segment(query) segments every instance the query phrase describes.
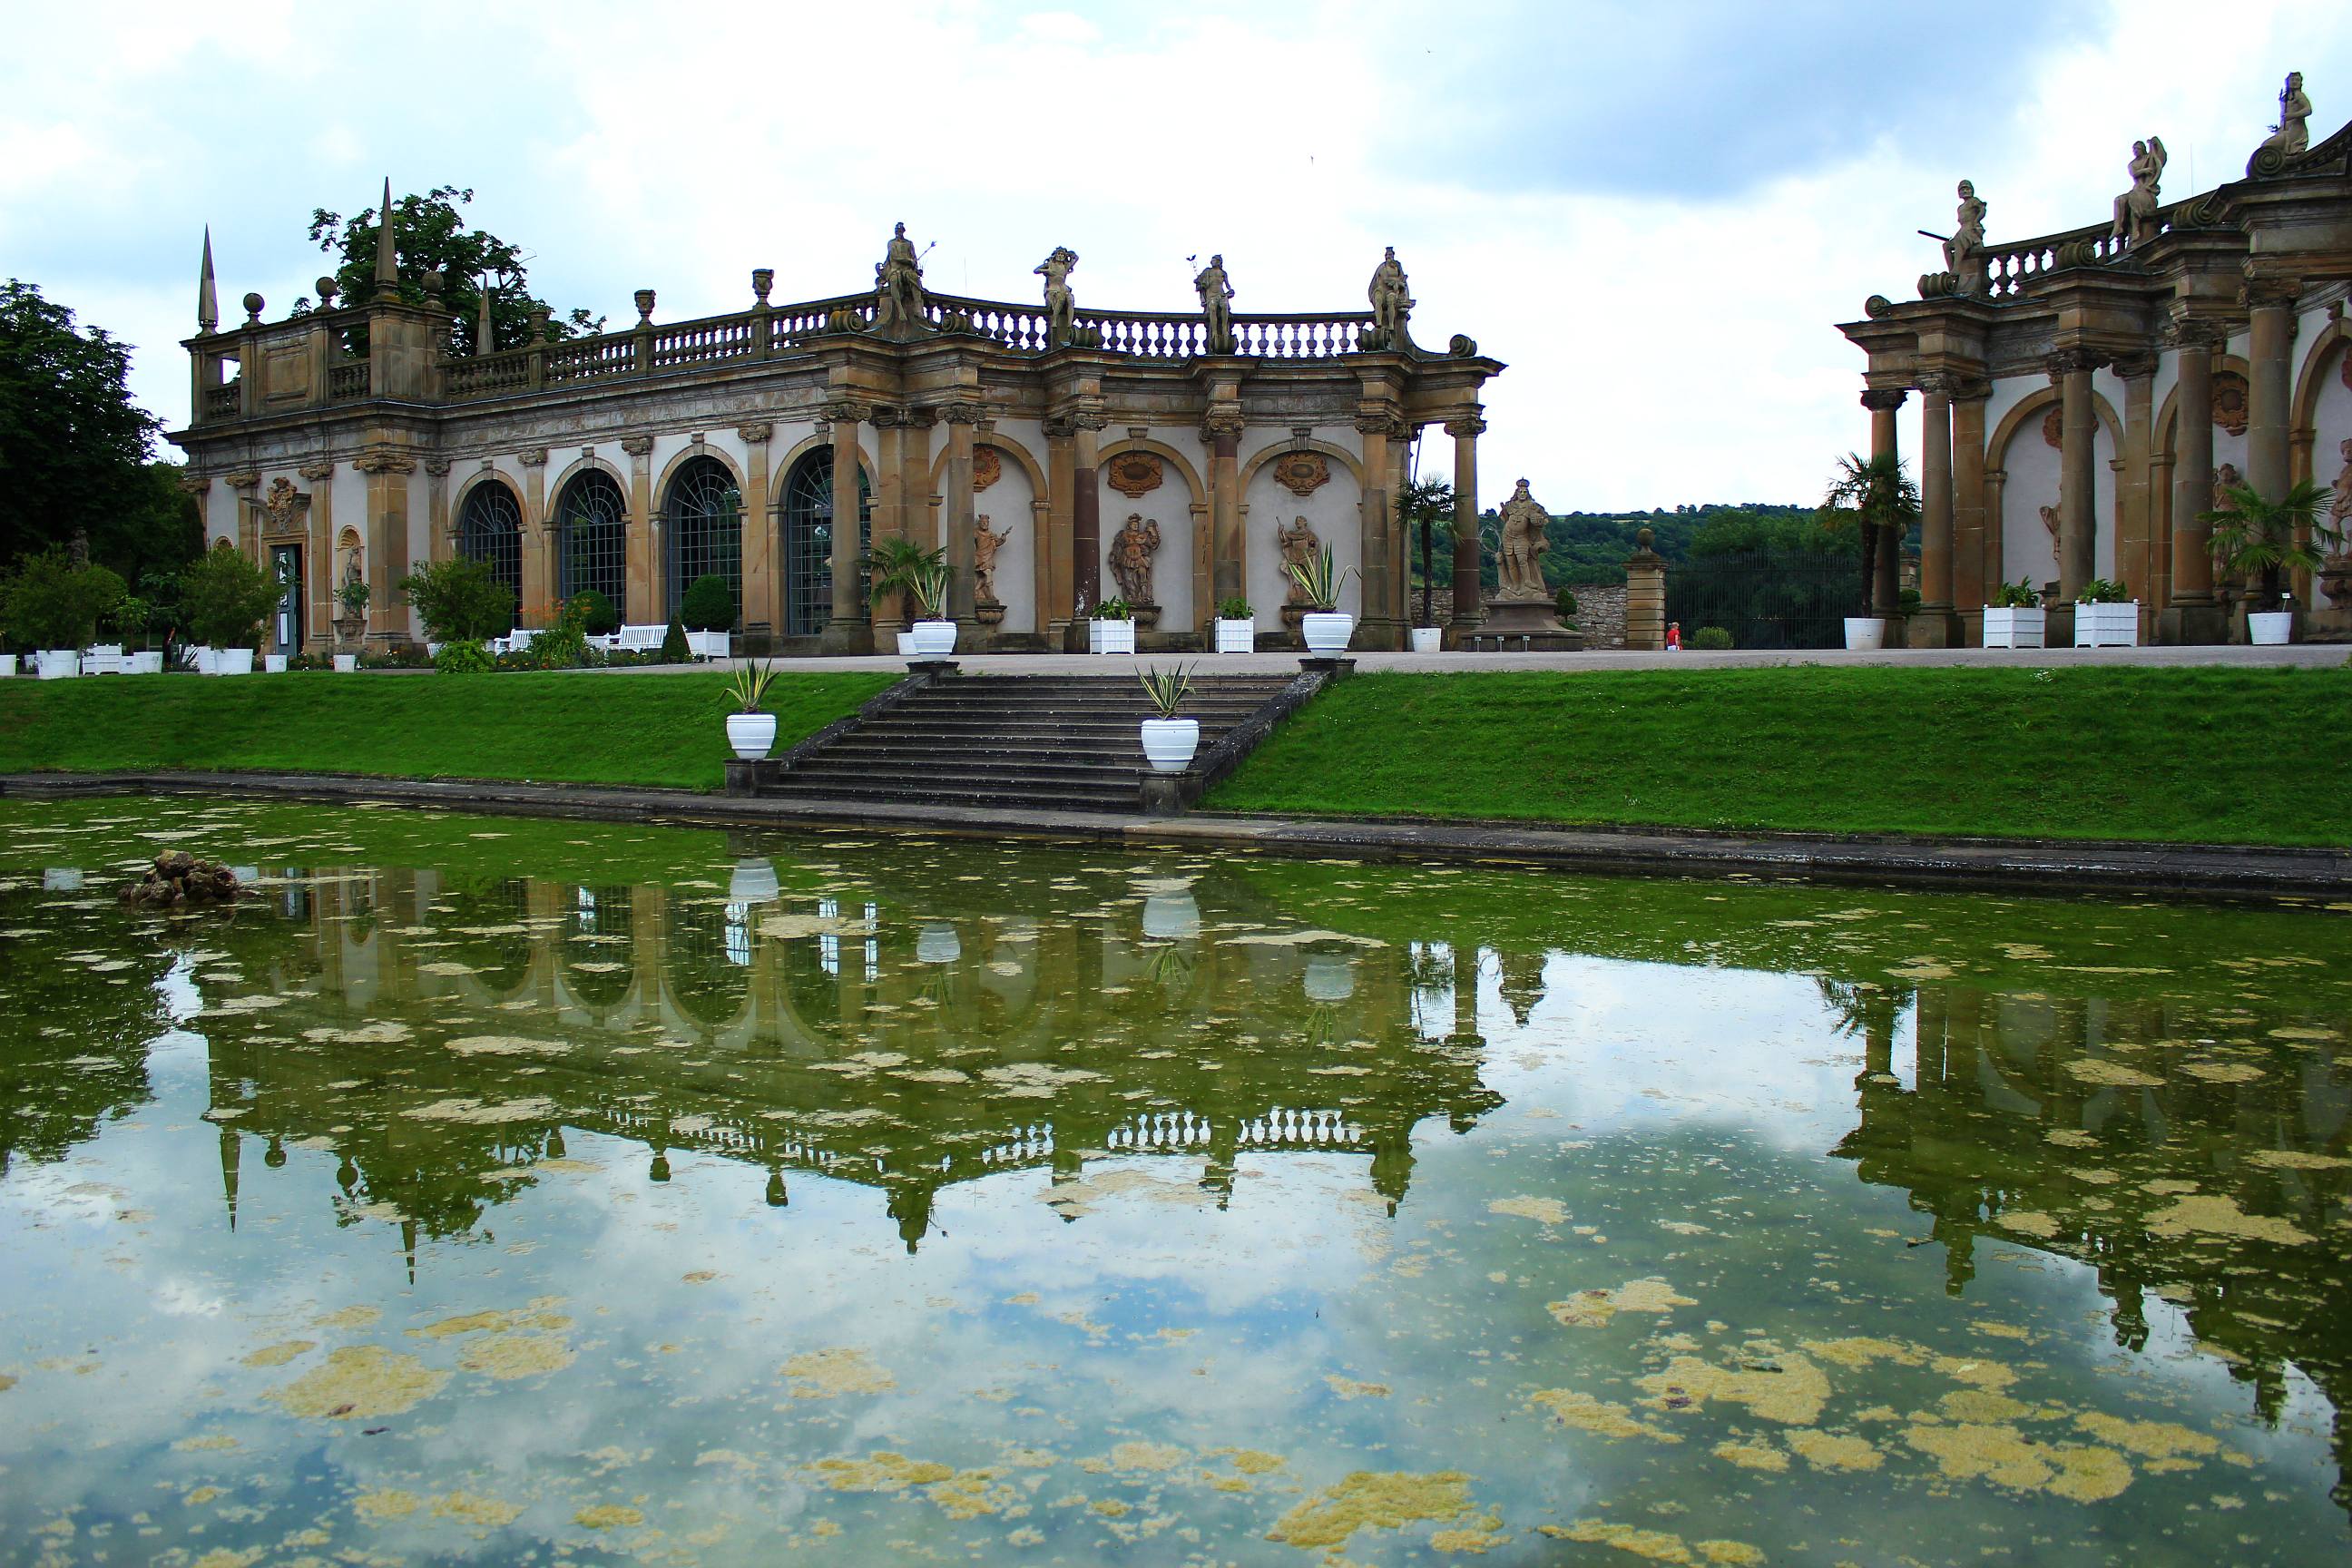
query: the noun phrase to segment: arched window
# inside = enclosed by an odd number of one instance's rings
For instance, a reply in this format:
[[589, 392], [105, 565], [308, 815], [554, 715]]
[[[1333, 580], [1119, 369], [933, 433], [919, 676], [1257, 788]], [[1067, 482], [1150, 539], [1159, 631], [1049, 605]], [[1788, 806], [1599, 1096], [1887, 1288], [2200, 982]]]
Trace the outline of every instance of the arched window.
[[521, 557], [520, 509], [512, 491], [501, 482], [492, 479], [477, 484], [468, 493], [460, 512], [457, 543], [459, 555], [486, 563], [493, 576], [514, 595], [516, 624], [520, 624], [521, 595]]
[[560, 591], [566, 599], [592, 589], [603, 594], [625, 620], [629, 613], [626, 599], [626, 510], [618, 482], [602, 469], [590, 469], [574, 477], [564, 488], [557, 502], [556, 520]]
[[[832, 609], [833, 449], [829, 446], [813, 448], [794, 465], [785, 484], [781, 521], [784, 569], [785, 635], [814, 636], [829, 624]], [[859, 554], [870, 547], [870, 495], [863, 467], [859, 474]]]
[[683, 465], [670, 484], [664, 516], [668, 553], [667, 613], [675, 616], [686, 590], [700, 576], [715, 574], [729, 584], [739, 607], [741, 602], [741, 496], [730, 471], [716, 458], [699, 456]]

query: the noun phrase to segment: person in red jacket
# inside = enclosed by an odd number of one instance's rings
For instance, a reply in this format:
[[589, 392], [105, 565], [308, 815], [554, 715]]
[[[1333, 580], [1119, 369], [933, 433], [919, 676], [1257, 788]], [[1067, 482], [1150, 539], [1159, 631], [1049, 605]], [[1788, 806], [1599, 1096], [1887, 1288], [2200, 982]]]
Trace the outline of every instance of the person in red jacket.
[[1665, 651], [1680, 651], [1682, 647], [1679, 621], [1670, 623], [1665, 635]]

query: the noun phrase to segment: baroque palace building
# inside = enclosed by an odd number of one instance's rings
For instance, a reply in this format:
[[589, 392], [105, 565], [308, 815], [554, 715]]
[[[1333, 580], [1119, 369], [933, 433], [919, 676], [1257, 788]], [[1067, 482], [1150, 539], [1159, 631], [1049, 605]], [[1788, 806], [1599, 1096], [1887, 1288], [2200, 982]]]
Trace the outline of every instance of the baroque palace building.
[[[415, 563], [465, 553], [486, 561], [516, 592], [521, 626], [546, 626], [559, 600], [594, 587], [635, 625], [667, 622], [689, 582], [714, 572], [737, 586], [739, 647], [792, 653], [887, 651], [904, 608], [893, 598], [871, 604], [861, 560], [872, 542], [900, 535], [949, 552], [964, 649], [1081, 647], [1087, 609], [1114, 595], [1139, 603], [1147, 646], [1192, 647], [1221, 601], [1245, 596], [1269, 641], [1296, 633], [1283, 563], [1321, 544], [1353, 572], [1342, 607], [1359, 614], [1358, 647], [1402, 647], [1407, 604], [1406, 558], [1396, 503], [1417, 433], [1434, 424], [1452, 436], [1459, 504], [1475, 548], [1481, 386], [1505, 367], [1459, 335], [1441, 353], [1412, 342], [1405, 276], [1391, 254], [1373, 275], [1370, 310], [1305, 315], [1236, 314], [1221, 257], [1198, 278], [1199, 313], [1114, 312], [1076, 305], [1066, 249], [1047, 258], [1042, 307], [931, 294], [901, 225], [868, 291], [796, 304], [772, 304], [772, 271], [754, 270], [750, 310], [677, 324], [656, 323], [654, 291], [638, 290], [634, 328], [457, 358], [438, 275], [405, 299], [395, 268], [387, 184], [373, 293], [339, 304], [323, 279], [321, 308], [271, 323], [250, 293], [244, 322], [220, 329], [208, 239], [199, 296], [190, 428], [176, 433], [211, 540], [229, 540], [289, 584], [289, 605], [273, 635], [278, 651], [321, 651], [334, 642], [335, 587], [355, 577], [369, 584], [368, 645], [405, 645], [422, 635], [395, 584]], [[1475, 587], [1456, 621], [1476, 624]]]
[[[1871, 298], [1864, 319], [1839, 327], [1869, 358], [1864, 382], [1874, 454], [1896, 450], [1896, 411], [1913, 391], [1922, 397], [1920, 609], [1908, 622], [1912, 646], [1978, 644], [1988, 594], [2003, 581], [2053, 586], [2052, 642], [2069, 641], [2074, 594], [2093, 577], [2119, 580], [2139, 602], [2142, 638], [2182, 644], [2244, 640], [2242, 587], [2216, 578], [2206, 524], [2220, 486], [2242, 481], [2274, 500], [2300, 479], [2333, 485], [2336, 525], [2352, 510], [2352, 370], [2344, 308], [2352, 279], [2352, 124], [2315, 144], [2306, 131], [2312, 109], [2298, 73], [2280, 94], [2279, 123], [2249, 159], [2244, 177], [2181, 201], [2163, 201], [2161, 138], [2135, 145], [2126, 190], [2104, 222], [2019, 243], [1985, 242], [1985, 204], [1966, 181], [1943, 270], [1921, 277], [1916, 301]], [[2297, 583], [2308, 635], [2352, 638], [2352, 560], [2338, 554], [2315, 582]], [[1895, 607], [1895, 552], [1884, 552], [1874, 597], [1880, 614]]]

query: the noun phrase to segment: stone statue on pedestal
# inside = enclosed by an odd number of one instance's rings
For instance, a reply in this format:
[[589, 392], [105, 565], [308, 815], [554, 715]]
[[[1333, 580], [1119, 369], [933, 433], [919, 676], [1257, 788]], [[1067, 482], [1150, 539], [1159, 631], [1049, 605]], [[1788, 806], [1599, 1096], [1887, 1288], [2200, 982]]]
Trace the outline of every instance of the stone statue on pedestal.
[[1048, 318], [1046, 346], [1052, 348], [1068, 345], [1074, 339], [1074, 295], [1066, 279], [1079, 260], [1077, 254], [1065, 247], [1057, 247], [1033, 272], [1045, 278], [1044, 298]]
[[2230, 492], [2243, 482], [2237, 465], [2222, 461], [2215, 466], [2211, 481], [2210, 510], [2219, 510], [2230, 509], [2234, 503]]
[[1286, 599], [1281, 613], [1286, 623], [1295, 630], [1307, 608], [1305, 593], [1290, 569], [1296, 567], [1304, 569], [1318, 558], [1321, 542], [1305, 517], [1299, 515], [1290, 526], [1276, 528], [1276, 539], [1279, 551]]
[[2136, 246], [2156, 236], [2156, 216], [2160, 202], [2160, 178], [2169, 157], [2159, 137], [2151, 136], [2145, 141], [2136, 142], [2127, 167], [2132, 183], [2131, 188], [2115, 199], [2111, 235]]
[[1988, 279], [1984, 258], [1987, 204], [1978, 196], [1971, 180], [1962, 179], [1956, 189], [1958, 199], [1954, 233], [1942, 243], [1947, 270], [1958, 278], [1958, 292], [1965, 297], [1984, 293]]
[[1528, 480], [1520, 478], [1510, 499], [1499, 509], [1498, 588], [1495, 602], [1548, 603], [1552, 598], [1544, 580], [1541, 563], [1547, 546], [1548, 510], [1530, 497]]
[[1156, 521], [1144, 519], [1140, 514], [1132, 514], [1112, 540], [1111, 569], [1121, 595], [1132, 605], [1156, 604], [1153, 594], [1154, 559], [1162, 541]]
[[2336, 534], [2335, 550], [2325, 561], [2319, 576], [2327, 599], [2341, 612], [2352, 612], [2352, 551], [2344, 536], [2352, 527], [2352, 438], [2339, 444], [2344, 464], [2333, 484], [2334, 499], [2328, 517], [2328, 524]]
[[2042, 505], [2038, 510], [2039, 516], [2049, 535], [2053, 563], [2059, 563], [2061, 552], [2062, 508], [2059, 504]]
[[1374, 319], [1372, 340], [1366, 348], [1402, 352], [1408, 343], [1407, 324], [1409, 314], [1415, 302], [1411, 299], [1406, 273], [1397, 259], [1393, 247], [1386, 247], [1382, 262], [1377, 267], [1367, 290]]
[[973, 570], [974, 595], [976, 603], [999, 603], [994, 583], [995, 562], [1001, 547], [1010, 537], [1010, 528], [1001, 533], [992, 531], [990, 515], [979, 514], [974, 536]]
[[1197, 274], [1194, 284], [1207, 328], [1207, 352], [1214, 356], [1234, 353], [1237, 345], [1232, 326], [1231, 300], [1235, 296], [1219, 255], [1213, 255], [1210, 264]]
[[896, 225], [884, 258], [876, 268], [877, 303], [874, 324], [876, 331], [912, 332], [928, 325], [924, 317], [925, 298], [919, 256], [901, 222]]
[[2313, 111], [2311, 103], [2304, 89], [2304, 76], [2299, 70], [2287, 75], [2280, 98], [2280, 121], [2258, 151], [2276, 153], [2283, 157], [2297, 156], [2306, 151], [2309, 144], [2307, 123]]

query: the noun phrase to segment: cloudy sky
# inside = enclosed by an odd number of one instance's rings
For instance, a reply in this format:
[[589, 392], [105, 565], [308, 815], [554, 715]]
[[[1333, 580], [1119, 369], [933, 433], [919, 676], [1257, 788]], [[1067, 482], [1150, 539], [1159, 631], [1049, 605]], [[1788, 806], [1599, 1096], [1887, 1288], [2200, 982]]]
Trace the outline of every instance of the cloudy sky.
[[[1421, 342], [1467, 332], [1511, 368], [1491, 386], [1482, 468], [1490, 500], [1521, 473], [1554, 510], [1816, 498], [1834, 455], [1864, 440], [1856, 353], [1832, 331], [1874, 290], [1905, 298], [1938, 254], [1915, 229], [1948, 227], [1957, 177], [1976, 179], [1999, 242], [2103, 218], [2135, 138], [2158, 132], [2172, 153], [2168, 197], [2235, 175], [2269, 126], [2284, 70], [2307, 73], [2317, 137], [2352, 117], [2352, 10], [2251, 0], [1984, 0], [1973, 6], [1707, 0], [1621, 4], [1563, 0], [1141, 0], [1055, 5], [1011, 0], [895, 0], [886, 5], [457, 6], [425, 2], [396, 9], [233, 4], [27, 7], [13, 16], [0, 76], [0, 265], [135, 345], [134, 392], [173, 426], [184, 421], [199, 237], [212, 225], [224, 307], [257, 289], [276, 318], [324, 267], [304, 237], [311, 209], [361, 210], [388, 174], [398, 191], [470, 186], [473, 221], [526, 247], [537, 293], [628, 321], [632, 289], [654, 286], [665, 321], [745, 307], [752, 267], [773, 266], [779, 301], [855, 290], [902, 218], [940, 290], [1028, 300], [1037, 261], [1056, 243], [1076, 249], [1082, 304], [1189, 310], [1190, 256], [1223, 251], [1243, 310], [1355, 310], [1383, 243], [1410, 268]], [[1441, 436], [1423, 468], [1449, 471]]]

